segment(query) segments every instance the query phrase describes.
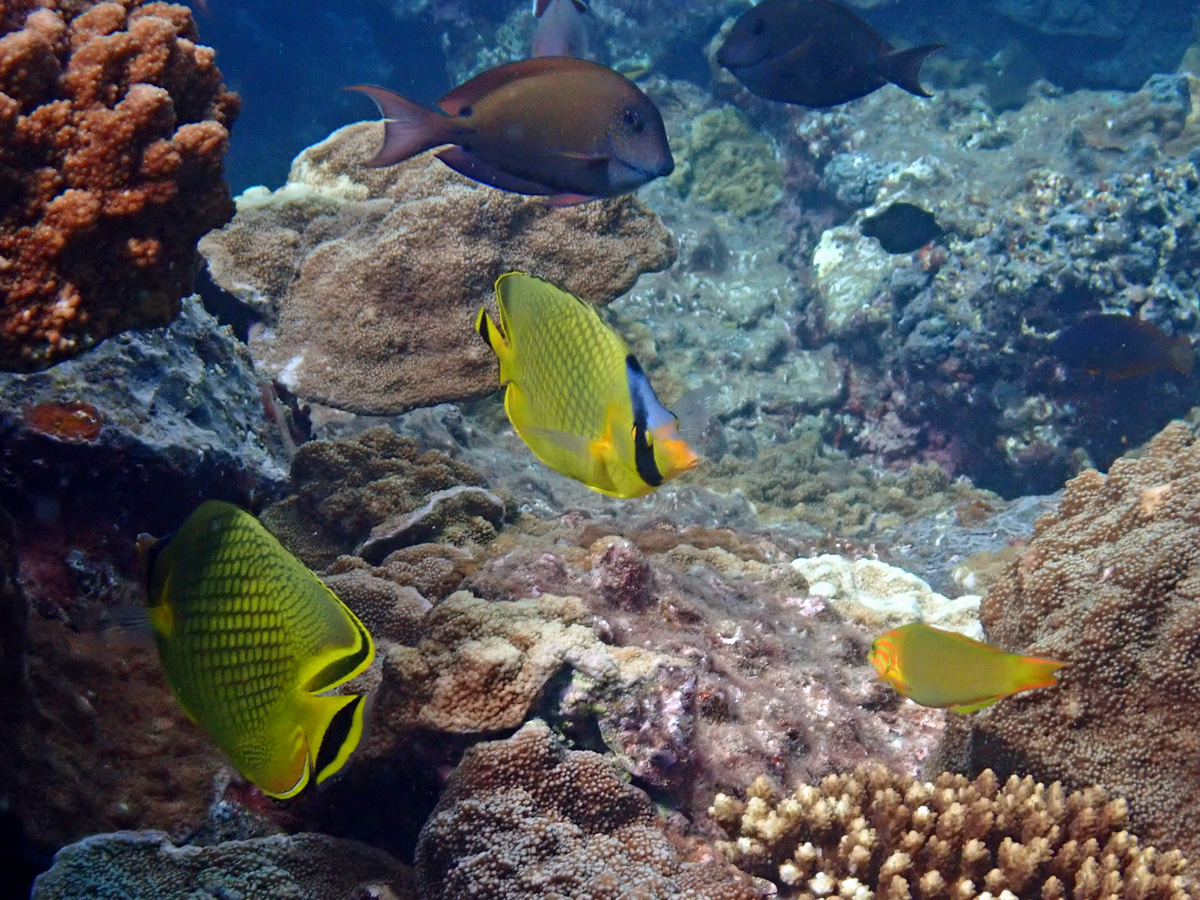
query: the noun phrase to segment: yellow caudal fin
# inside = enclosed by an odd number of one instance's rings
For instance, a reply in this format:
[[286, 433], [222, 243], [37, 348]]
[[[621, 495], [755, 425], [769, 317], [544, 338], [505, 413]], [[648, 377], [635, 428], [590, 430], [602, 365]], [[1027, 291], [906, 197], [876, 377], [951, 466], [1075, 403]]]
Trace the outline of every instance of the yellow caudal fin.
[[499, 361], [500, 369], [500, 384], [505, 385], [512, 377], [511, 368], [513, 356], [513, 351], [504, 334], [491, 318], [485, 307], [481, 307], [476, 320], [475, 329], [496, 355]]
[[357, 747], [363, 732], [364, 722], [365, 696], [355, 694], [327, 696], [301, 695], [298, 713], [299, 723], [307, 736], [315, 779], [318, 784], [341, 769]]

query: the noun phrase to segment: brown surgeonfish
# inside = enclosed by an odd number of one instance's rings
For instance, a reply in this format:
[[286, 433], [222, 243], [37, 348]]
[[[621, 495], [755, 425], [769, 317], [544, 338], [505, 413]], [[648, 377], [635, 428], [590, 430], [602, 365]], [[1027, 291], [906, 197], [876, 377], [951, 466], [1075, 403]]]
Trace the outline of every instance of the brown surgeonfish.
[[656, 177], [672, 173], [674, 165], [660, 112], [634, 83], [610, 68], [588, 61], [563, 57], [546, 57], [510, 63], [486, 71], [449, 92], [437, 102], [442, 112], [431, 111], [385, 88], [367, 85], [351, 86], [373, 98], [387, 120], [383, 145], [368, 166], [389, 166], [440, 145], [456, 145], [438, 152], [438, 159], [465, 176], [500, 189], [523, 194], [548, 196], [553, 205], [566, 205], [630, 192]]
[[1088, 315], [1077, 323], [1059, 332], [1052, 345], [1053, 351], [1067, 366], [1082, 369], [1092, 374], [1102, 374], [1110, 381], [1146, 374], [1164, 368], [1173, 370], [1184, 376], [1190, 376], [1195, 360], [1195, 349], [1187, 335], [1171, 337], [1151, 323], [1134, 316], [1104, 313]]
[[933, 44], [897, 51], [860, 17], [832, 0], [764, 0], [740, 16], [717, 54], [717, 63], [728, 69], [748, 90], [765, 99], [814, 107], [829, 107], [860, 98], [890, 82], [918, 96], [930, 97], [919, 82], [919, 71], [925, 59], [943, 45]]

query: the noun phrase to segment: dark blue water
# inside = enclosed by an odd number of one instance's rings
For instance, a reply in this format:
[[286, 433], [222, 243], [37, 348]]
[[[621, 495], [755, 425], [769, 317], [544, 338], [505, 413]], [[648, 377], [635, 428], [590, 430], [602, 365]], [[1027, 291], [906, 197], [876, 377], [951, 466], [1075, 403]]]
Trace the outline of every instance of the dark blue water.
[[[417, 14], [417, 2], [365, 0], [210, 0], [211, 14], [196, 12], [202, 40], [218, 50], [218, 61], [228, 84], [241, 93], [245, 109], [234, 130], [227, 172], [235, 193], [255, 183], [276, 187], [284, 181], [291, 158], [347, 122], [376, 117], [374, 107], [365, 97], [344, 93], [343, 86], [362, 81], [381, 84], [428, 104], [456, 83], [447, 70], [448, 52], [475, 45], [487, 49], [500, 23], [529, 9], [528, 0], [433, 0]], [[960, 80], [969, 81], [1002, 50], [1019, 45], [1025, 65], [1065, 89], [1090, 88], [1136, 90], [1152, 73], [1174, 71], [1194, 34], [1194, 0], [1130, 0], [1121, 4], [1097, 0], [982, 0], [978, 3], [947, 3], [942, 0], [903, 0], [859, 11], [891, 41], [916, 44], [938, 41], [947, 45], [947, 58], [957, 60]], [[592, 48], [597, 61], [611, 63], [612, 48], [630, 52], [630, 40], [641, 40], [657, 71], [707, 86], [709, 76], [703, 50], [725, 17], [739, 13], [745, 6], [726, 0], [708, 0], [689, 6], [676, 2], [651, 3], [646, 0], [612, 0], [625, 25], [617, 28], [605, 19], [602, 0], [595, 0]], [[672, 22], [672, 28], [655, 28], [659, 20]]]

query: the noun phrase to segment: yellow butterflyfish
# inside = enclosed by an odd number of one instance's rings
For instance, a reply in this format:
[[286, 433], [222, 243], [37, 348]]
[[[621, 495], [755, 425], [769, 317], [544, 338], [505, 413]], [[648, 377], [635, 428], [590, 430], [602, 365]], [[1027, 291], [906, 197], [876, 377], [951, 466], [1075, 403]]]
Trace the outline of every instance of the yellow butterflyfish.
[[963, 713], [973, 712], [1012, 694], [1056, 683], [1056, 673], [1065, 663], [1043, 658], [1020, 656], [954, 632], [945, 631], [922, 623], [911, 623], [887, 632], [872, 643], [869, 658], [878, 673], [878, 678], [918, 704]]
[[298, 794], [310, 781], [321, 782], [342, 767], [356, 747], [363, 731], [364, 695], [321, 695], [362, 673], [375, 658], [372, 637], [356, 616], [302, 563], [286, 550], [252, 515], [228, 503], [207, 500], [192, 513], [177, 533], [160, 541], [145, 536], [138, 542], [147, 574], [150, 621], [168, 682], [186, 714], [205, 730], [243, 776], [272, 797], [287, 798]]
[[495, 287], [500, 316], [499, 328], [483, 308], [478, 315], [475, 328], [499, 358], [500, 383], [505, 389], [505, 408], [514, 429], [543, 463], [601, 493], [624, 498], [643, 496], [698, 464], [699, 457], [679, 434], [679, 419], [660, 402], [648, 379], [623, 339], [604, 323], [593, 306], [550, 283], [524, 273], [514, 272], [500, 276]]

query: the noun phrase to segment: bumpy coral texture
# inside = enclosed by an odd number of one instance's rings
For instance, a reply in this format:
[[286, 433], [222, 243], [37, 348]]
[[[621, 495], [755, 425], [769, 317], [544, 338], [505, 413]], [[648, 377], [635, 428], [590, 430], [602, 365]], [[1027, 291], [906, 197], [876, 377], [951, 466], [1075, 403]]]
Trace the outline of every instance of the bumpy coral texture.
[[422, 623], [424, 636], [417, 647], [389, 647], [384, 664], [385, 688], [376, 702], [379, 736], [402, 722], [450, 732], [493, 732], [517, 727], [523, 722], [548, 681], [569, 660], [593, 648], [600, 641], [588, 624], [592, 618], [578, 598], [544, 595], [535, 600], [489, 602], [459, 591], [435, 606]]
[[125, 329], [167, 325], [178, 314], [180, 298], [190, 290], [199, 237], [230, 219], [234, 208], [222, 172], [230, 124], [240, 110], [238, 97], [225, 89], [211, 49], [197, 44], [196, 27], [186, 6], [136, 0], [94, 3], [77, 0], [15, 0], [0, 19], [0, 368], [23, 371], [45, 368]]
[[472, 747], [450, 779], [435, 812], [422, 830], [416, 856], [418, 891], [422, 900], [475, 896], [498, 900], [613, 900], [636, 897], [640, 900], [754, 900], [761, 895], [746, 881], [713, 862], [681, 862], [655, 818], [649, 799], [640, 791], [623, 783], [614, 768], [597, 753], [564, 750], [543, 723], [534, 721], [507, 740]]
[[189, 900], [198, 896], [245, 898], [291, 897], [309, 900], [347, 900], [370, 897], [409, 900], [413, 896], [409, 869], [383, 852], [355, 841], [337, 839], [317, 834], [279, 835], [243, 841], [231, 841], [213, 846], [174, 845], [163, 831], [144, 831], [94, 835], [61, 850], [52, 869], [37, 880], [32, 896], [38, 900], [63, 900], [84, 896], [100, 900], [125, 900], [136, 897], [153, 897], [159, 900]]
[[349, 125], [297, 157], [285, 188], [267, 197], [244, 195], [235, 222], [206, 238], [202, 247], [215, 281], [250, 305], [270, 327], [251, 335], [251, 351], [266, 370], [300, 396], [359, 413], [392, 414], [416, 407], [482, 395], [499, 387], [494, 354], [472, 329], [477, 310], [490, 298], [496, 277], [515, 268], [556, 282], [590, 302], [606, 303], [628, 290], [643, 272], [666, 269], [676, 258], [673, 238], [655, 214], [633, 196], [615, 198], [566, 209], [552, 209], [540, 201], [469, 182], [428, 154], [383, 170], [364, 168], [382, 140], [378, 124]]
[[[433, 450], [422, 452], [413, 440], [399, 436], [386, 427], [370, 429], [352, 440], [316, 441], [303, 445], [292, 462], [291, 477], [295, 494], [263, 511], [262, 522], [310, 567], [324, 569], [340, 555], [352, 553], [368, 538], [374, 528], [394, 516], [418, 510], [428, 502], [430, 495], [463, 484], [480, 485], [482, 477], [468, 466]], [[459, 509], [461, 515], [438, 518], [432, 534], [424, 533], [412, 543], [440, 537], [451, 526], [470, 533], [477, 509], [469, 506]]]
[[980, 613], [988, 638], [1006, 648], [1067, 661], [1056, 688], [1021, 695], [978, 714], [947, 735], [942, 764], [974, 771], [990, 766], [1000, 773], [1026, 772], [1041, 780], [1061, 780], [1071, 788], [1096, 782], [1129, 799], [1132, 823], [1147, 839], [1180, 846], [1194, 863], [1200, 859], [1200, 717], [1195, 713], [1200, 706], [1200, 450], [1194, 432], [1178, 421], [1155, 436], [1142, 455], [1115, 461], [1106, 477], [1090, 469], [1068, 483], [1058, 511], [1039, 519], [1031, 542], [984, 599]]
[[1183, 855], [1176, 849], [1161, 854], [1127, 831], [1128, 807], [1123, 799], [1110, 800], [1100, 787], [1068, 794], [1058, 782], [1048, 786], [1012, 776], [1003, 786], [989, 769], [973, 781], [945, 772], [930, 784], [875, 766], [824, 778], [819, 785], [802, 785], [792, 796], [779, 800], [765, 777], [751, 786], [746, 802], [718, 794], [711, 812], [734, 839], [720, 845], [737, 866], [777, 883], [781, 897], [813, 898], [834, 895], [850, 900], [878, 897], [893, 900], [961, 900], [992, 896], [1038, 900], [1121, 898], [1141, 900], [1185, 900]]

